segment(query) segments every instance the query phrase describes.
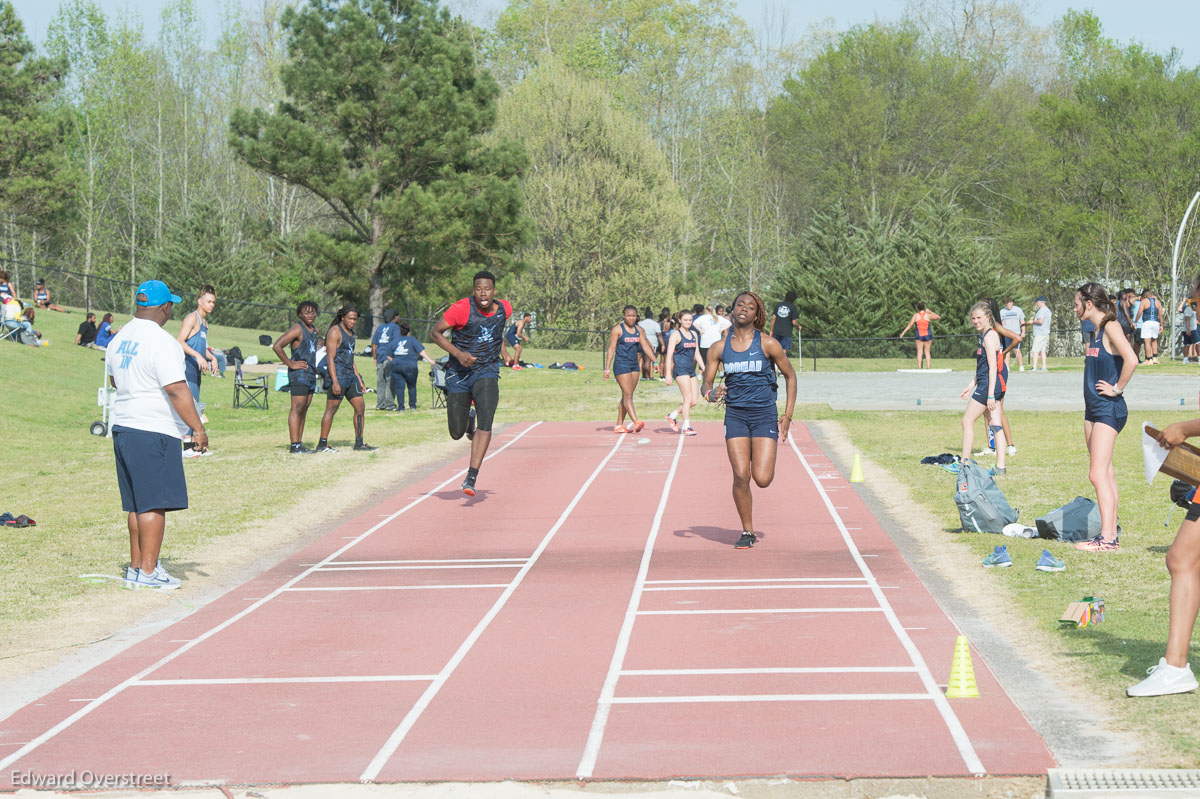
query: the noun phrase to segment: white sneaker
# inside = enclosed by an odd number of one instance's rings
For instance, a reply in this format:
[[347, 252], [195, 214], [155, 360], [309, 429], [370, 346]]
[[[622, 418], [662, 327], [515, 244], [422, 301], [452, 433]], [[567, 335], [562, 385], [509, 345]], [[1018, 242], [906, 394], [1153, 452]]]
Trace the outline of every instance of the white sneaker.
[[159, 564], [152, 573], [147, 574], [139, 569], [133, 582], [136, 588], [148, 588], [162, 590], [171, 590], [178, 589], [181, 585], [181, 580], [172, 576]]
[[183, 451], [183, 458], [194, 458], [211, 456], [211, 450], [206, 450], [202, 452], [194, 448], [189, 448], [184, 450]]
[[1023, 365], [1019, 367], [1019, 371], [1022, 372], [1026, 371], [1025, 370], [1025, 368]]
[[1127, 696], [1134, 697], [1157, 696], [1190, 692], [1200, 687], [1190, 668], [1190, 664], [1181, 668], [1170, 666], [1163, 657], [1158, 664], [1147, 669], [1148, 677], [1139, 683], [1127, 689]]
[[1006, 447], [1006, 454], [1009, 456], [1013, 456], [1017, 454], [1017, 449], [1014, 445], [1010, 445]]
[[1049, 371], [1048, 370], [1045, 366], [1038, 371], [1045, 372]]
[[997, 453], [990, 447], [986, 447], [979, 451], [974, 453], [974, 457], [989, 456], [993, 456]]

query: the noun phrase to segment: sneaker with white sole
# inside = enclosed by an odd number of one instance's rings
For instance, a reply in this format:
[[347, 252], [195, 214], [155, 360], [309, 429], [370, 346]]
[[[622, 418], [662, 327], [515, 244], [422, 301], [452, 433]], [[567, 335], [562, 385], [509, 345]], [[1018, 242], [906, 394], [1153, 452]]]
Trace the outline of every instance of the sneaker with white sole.
[[1005, 545], [997, 545], [992, 553], [983, 560], [981, 565], [986, 568], [1001, 567], [1010, 567], [1013, 565], [1010, 557]]
[[188, 459], [211, 456], [211, 451], [208, 450], [200, 451], [194, 448], [185, 448], [182, 453], [183, 457]]
[[1158, 664], [1147, 669], [1148, 677], [1137, 684], [1127, 688], [1127, 696], [1134, 697], [1158, 696], [1182, 693], [1193, 691], [1200, 687], [1189, 665], [1182, 667], [1174, 667], [1167, 664], [1165, 657], [1160, 659]]
[[1006, 447], [1006, 454], [1009, 456], [1013, 456], [1017, 454], [1017, 449], [1014, 445], [1010, 445]]
[[974, 454], [975, 457], [989, 456], [994, 456], [996, 453], [994, 449], [990, 447], [986, 447], [975, 453]]
[[136, 567], [129, 565], [125, 571], [124, 581], [123, 586], [128, 589], [136, 589], [137, 587], [135, 583], [138, 571]]
[[181, 580], [170, 575], [161, 565], [157, 565], [154, 571], [148, 574], [139, 569], [133, 582], [137, 588], [148, 588], [162, 590], [171, 590], [178, 589], [181, 585]]
[[1046, 572], [1057, 572], [1065, 570], [1065, 563], [1052, 555], [1049, 551], [1044, 549], [1035, 567], [1036, 570]]

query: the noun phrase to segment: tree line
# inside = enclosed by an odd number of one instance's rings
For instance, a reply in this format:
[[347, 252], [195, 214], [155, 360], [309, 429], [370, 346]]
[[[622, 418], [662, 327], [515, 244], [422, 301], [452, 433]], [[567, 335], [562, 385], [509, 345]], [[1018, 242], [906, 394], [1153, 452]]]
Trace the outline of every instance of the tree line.
[[[350, 301], [377, 315], [389, 305], [409, 317], [429, 316], [463, 293], [472, 272], [489, 267], [501, 275], [500, 289], [548, 326], [604, 328], [627, 302], [656, 309], [731, 299], [743, 287], [771, 298], [796, 289], [807, 335], [895, 335], [921, 299], [947, 317], [947, 331], [966, 331], [965, 310], [978, 295], [1049, 296], [1064, 311], [1074, 286], [1089, 279], [1168, 292], [1172, 249], [1182, 212], [1200, 182], [1200, 71], [1168, 53], [1108, 39], [1096, 15], [1072, 11], [1049, 27], [1034, 25], [1022, 3], [1005, 0], [912, 0], [897, 18], [838, 32], [819, 26], [794, 36], [780, 18], [751, 30], [725, 0], [512, 0], [490, 24], [471, 23], [434, 0], [271, 0], [223, 15], [214, 36], [203, 32], [195, 0], [170, 0], [153, 41], [135, 16], [108, 17], [94, 0], [64, 0], [41, 47], [31, 45], [9, 0], [0, 0], [0, 250], [2, 256], [135, 283], [154, 275], [185, 289], [211, 282], [224, 296], [286, 306], [311, 296], [325, 307]], [[1184, 269], [1194, 271], [1200, 236], [1184, 237]]]

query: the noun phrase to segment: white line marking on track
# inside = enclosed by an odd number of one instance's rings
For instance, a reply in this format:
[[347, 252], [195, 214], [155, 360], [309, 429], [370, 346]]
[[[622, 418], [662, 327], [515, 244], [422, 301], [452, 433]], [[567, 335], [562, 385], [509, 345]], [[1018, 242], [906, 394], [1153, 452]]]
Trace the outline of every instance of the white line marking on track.
[[379, 675], [377, 676], [349, 676], [258, 678], [210, 678], [147, 680], [140, 680], [131, 684], [136, 687], [146, 687], [196, 685], [227, 685], [333, 683], [374, 683], [385, 682], [430, 681], [435, 679], [438, 675]]
[[[201, 643], [219, 633], [281, 593], [322, 565], [331, 561], [396, 518], [465, 474], [465, 469], [457, 472], [452, 476], [398, 510], [390, 517], [356, 536], [352, 540], [332, 553], [315, 566], [309, 568], [297, 575], [255, 604], [246, 608], [205, 632], [109, 690], [94, 700], [41, 734], [24, 746], [0, 760], [0, 774], [5, 769], [76, 723], [125, 689]], [[484, 459], [491, 460], [542, 423], [535, 422]]]
[[678, 591], [748, 590], [787, 590], [810, 589], [869, 589], [868, 584], [856, 584], [792, 583], [786, 584], [725, 585], [715, 586], [664, 586], [648, 587], [643, 590], [649, 592]]
[[789, 577], [767, 578], [733, 578], [699, 579], [655, 580], [646, 580], [644, 585], [666, 585], [736, 583], [771, 583], [794, 582], [835, 582], [866, 581], [865, 577], [811, 577], [799, 578]]
[[652, 554], [681, 454], [685, 437], [679, 436], [671, 466], [667, 474], [660, 499], [643, 552], [638, 572], [607, 675], [598, 700], [598, 705], [576, 776], [581, 779], [590, 778], [595, 767], [615, 693], [615, 689], [624, 662], [644, 587]]
[[634, 669], [621, 671], [621, 676], [695, 676], [718, 675], [789, 674], [893, 673], [912, 673], [918, 670], [913, 666], [896, 666], [892, 667], [783, 667], [737, 668], [683, 669]]
[[743, 609], [694, 609], [672, 610], [653, 610], [637, 611], [637, 615], [642, 616], [665, 615], [702, 615], [759, 614], [814, 613], [864, 613], [881, 612], [883, 608], [875, 607], [851, 607], [849, 608], [765, 608]]
[[289, 592], [322, 592], [355, 591], [400, 590], [423, 590], [456, 589], [501, 588], [507, 588], [509, 583], [493, 583], [491, 584], [448, 584], [426, 585], [396, 586], [344, 586], [322, 587], [296, 587], [285, 589]]
[[623, 440], [618, 437], [610, 450], [583, 484], [519, 572], [468, 636], [383, 745], [360, 776], [360, 782], [371, 782], [375, 779], [436, 695], [482, 634], [498, 614], [532, 568], [593, 483], [620, 448]]
[[754, 702], [838, 701], [871, 701], [916, 700], [930, 701], [934, 698], [926, 693], [882, 693], [878, 694], [795, 694], [727, 695], [663, 696], [629, 697], [615, 697], [610, 701], [614, 704], [714, 703], [733, 702], [743, 703]]
[[401, 565], [379, 566], [322, 567], [315, 570], [324, 573], [360, 571], [416, 570], [474, 569], [520, 568], [522, 563], [504, 563], [484, 564], [435, 565]]
[[384, 560], [362, 561], [333, 561], [325, 567], [344, 566], [386, 565], [395, 564], [442, 564], [465, 563], [525, 563], [528, 558], [465, 558], [461, 559], [435, 559], [413, 560]]
[[968, 770], [975, 775], [987, 774], [985, 769], [962, 725], [946, 698], [939, 688], [918, 648], [904, 629], [873, 574], [855, 545], [844, 523], [819, 481], [815, 479], [815, 473], [793, 439], [789, 437], [790, 445], [808, 474], [841, 533], [843, 540], [863, 575], [868, 581], [877, 600], [894, 632], [911, 659], [945, 723]]

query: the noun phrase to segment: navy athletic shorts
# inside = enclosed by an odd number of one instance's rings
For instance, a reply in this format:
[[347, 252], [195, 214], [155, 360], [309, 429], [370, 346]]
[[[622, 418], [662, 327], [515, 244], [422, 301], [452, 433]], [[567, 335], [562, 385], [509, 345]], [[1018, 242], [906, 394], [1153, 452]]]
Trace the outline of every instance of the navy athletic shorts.
[[335, 400], [350, 399], [363, 396], [363, 392], [360, 387], [359, 382], [355, 377], [347, 381], [340, 381], [339, 385], [342, 390], [342, 394], [335, 394], [332, 389], [332, 381], [327, 382], [328, 390], [328, 397]]
[[727, 406], [725, 410], [724, 429], [726, 439], [746, 437], [753, 438], [757, 437], [778, 439], [778, 411], [775, 405], [756, 408], [733, 408]]
[[118, 485], [124, 512], [144, 513], [154, 510], [179, 510], [188, 508], [187, 491], [182, 462], [181, 440], [164, 434], [119, 426], [113, 426], [113, 439]]
[[[986, 385], [980, 385], [978, 384], [971, 398], [980, 404], [986, 406], [987, 404], [987, 392]], [[1006, 392], [1003, 390], [997, 390], [994, 398], [998, 401], [1003, 400]]]
[[916, 338], [917, 341], [932, 341], [932, 336], [930, 333], [925, 335], [917, 335]]
[[1115, 429], [1118, 433], [1122, 431], [1127, 421], [1127, 416], [1123, 416], [1119, 417], [1111, 414], [1097, 414], [1085, 413], [1085, 420], [1094, 424], [1097, 423], [1104, 424]]

